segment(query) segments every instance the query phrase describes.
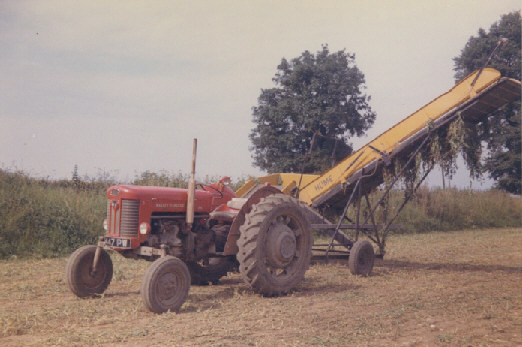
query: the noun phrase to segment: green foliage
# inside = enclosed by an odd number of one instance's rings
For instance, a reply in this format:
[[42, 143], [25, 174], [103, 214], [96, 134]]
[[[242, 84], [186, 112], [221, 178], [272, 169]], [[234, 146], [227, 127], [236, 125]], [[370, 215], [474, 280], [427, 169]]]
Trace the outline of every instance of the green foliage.
[[[468, 124], [468, 133], [474, 134], [468, 143], [468, 147], [465, 151], [464, 158], [468, 166], [473, 170], [472, 174], [479, 174], [484, 170], [488, 172], [491, 178], [495, 179], [497, 187], [512, 193], [521, 194], [521, 123], [520, 100], [509, 105], [502, 110], [497, 111], [478, 124]], [[507, 43], [497, 51], [490, 61], [490, 66], [500, 71], [503, 76], [521, 80], [521, 28], [522, 23], [520, 12], [516, 11], [502, 16], [499, 22], [494, 23], [487, 32], [483, 29], [479, 29], [478, 36], [470, 38], [458, 57], [454, 58], [455, 80], [460, 80], [473, 71], [481, 68], [487, 60], [489, 55], [497, 45], [501, 38], [508, 39]], [[482, 166], [480, 160], [482, 152], [479, 146], [482, 140], [488, 144], [489, 153]]]
[[149, 186], [177, 187], [182, 188], [187, 188], [190, 175], [184, 174], [180, 172], [176, 174], [169, 174], [168, 172], [162, 171], [158, 173], [151, 172], [149, 171], [145, 171], [138, 176], [133, 182], [134, 185]]
[[491, 137], [489, 137], [489, 144], [490, 154], [486, 159], [485, 164], [485, 168], [496, 182], [497, 187], [509, 192], [520, 195], [522, 186], [521, 183], [521, 124], [520, 101], [517, 106], [515, 103], [510, 106], [518, 108], [516, 111], [511, 108], [507, 108], [504, 112], [498, 112], [497, 116], [501, 121], [493, 124], [492, 128]]
[[[422, 186], [417, 191], [410, 203], [406, 204], [393, 224], [400, 224], [403, 228], [395, 232], [404, 233], [423, 233], [433, 231], [443, 231], [492, 228], [499, 227], [522, 227], [522, 199], [513, 197], [506, 193], [498, 190], [482, 191], [447, 189], [430, 189]], [[376, 211], [376, 218], [378, 225], [384, 218], [387, 214], [387, 220], [392, 217], [408, 191], [392, 190], [385, 205], [379, 206]], [[373, 207], [383, 191], [377, 190], [369, 196], [370, 203]], [[355, 209], [350, 209], [348, 216], [352, 221], [356, 219]], [[360, 205], [364, 216], [368, 207], [364, 200]]]
[[262, 90], [258, 100], [258, 106], [253, 107], [253, 120], [256, 125], [250, 135], [252, 146], [254, 165], [270, 172], [301, 172], [305, 156], [310, 150], [312, 138], [315, 132], [321, 135], [317, 139], [312, 156], [307, 161], [304, 169], [305, 173], [322, 172], [331, 165], [331, 156], [335, 149], [334, 159], [343, 159], [352, 152], [352, 147], [347, 140], [354, 135], [360, 136], [374, 123], [375, 115], [368, 104], [370, 97], [363, 93], [365, 80], [363, 74], [355, 64], [355, 55], [341, 51], [331, 53], [325, 44], [315, 55], [306, 51], [300, 56], [289, 61], [283, 57], [273, 80], [277, 87]]
[[96, 236], [103, 232], [101, 222], [104, 218], [106, 204], [104, 195], [105, 191], [101, 184], [91, 184], [85, 183], [84, 189], [78, 189], [71, 180], [66, 185], [64, 181], [53, 182], [32, 179], [21, 173], [9, 173], [0, 169], [0, 258], [5, 258], [11, 255], [25, 256], [34, 255], [49, 257], [67, 254], [83, 244], [96, 242]]
[[477, 36], [470, 37], [460, 55], [454, 58], [455, 79], [459, 81], [472, 72], [482, 67], [490, 54], [497, 45], [501, 38], [509, 39], [506, 45], [496, 52], [490, 62], [490, 66], [500, 71], [502, 75], [519, 80], [521, 79], [521, 71], [520, 67], [521, 59], [521, 21], [520, 12], [514, 11], [501, 17], [500, 21], [494, 23], [490, 28], [488, 32], [480, 27]]
[[72, 180], [76, 185], [80, 183], [81, 180], [80, 179], [78, 172], [78, 167], [79, 166], [75, 165], [72, 174]]
[[[401, 186], [404, 190], [404, 195], [409, 199], [414, 196], [415, 191], [422, 183], [428, 174], [436, 165], [440, 166], [444, 175], [451, 178], [456, 173], [457, 167], [456, 163], [459, 153], [472, 153], [467, 147], [474, 142], [469, 140], [469, 135], [474, 136], [467, 129], [466, 124], [458, 114], [456, 118], [447, 124], [434, 130], [432, 123], [428, 123], [427, 127], [431, 130], [426, 143], [420, 148], [414, 159], [408, 163], [410, 156], [410, 152], [404, 151], [396, 155], [389, 166], [383, 168], [383, 181], [386, 187], [390, 185], [392, 180], [395, 176], [399, 177], [397, 186]], [[388, 205], [391, 201], [387, 199], [383, 202]], [[399, 175], [402, 169], [404, 169], [403, 175]]]
[[[135, 178], [132, 184], [136, 185], [147, 186], [178, 187], [176, 188], [187, 188], [190, 177], [190, 175], [179, 172], [176, 174], [171, 174], [166, 171], [161, 171], [157, 173], [146, 171]], [[235, 181], [230, 183], [230, 187], [235, 191], [247, 182], [251, 177], [244, 176], [239, 178]], [[212, 176], [206, 175], [201, 183], [206, 184], [218, 182], [223, 177], [217, 176]]]
[[[481, 192], [472, 190], [440, 189], [431, 190], [427, 188], [420, 188], [415, 197], [400, 213], [396, 223], [403, 225], [405, 233], [419, 233], [431, 231], [443, 231], [499, 227], [522, 227], [522, 199], [512, 197], [508, 194], [495, 190]], [[398, 200], [397, 191], [394, 198]]]

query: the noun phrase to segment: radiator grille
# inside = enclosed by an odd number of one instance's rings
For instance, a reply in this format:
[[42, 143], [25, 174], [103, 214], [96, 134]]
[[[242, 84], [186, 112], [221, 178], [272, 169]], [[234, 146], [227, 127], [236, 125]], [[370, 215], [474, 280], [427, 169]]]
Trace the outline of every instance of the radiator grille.
[[107, 219], [109, 223], [109, 234], [125, 237], [136, 237], [138, 233], [139, 223], [139, 200], [134, 200], [122, 199], [120, 202], [120, 208], [115, 207], [116, 201], [108, 200], [107, 205]]
[[139, 216], [139, 200], [126, 200], [122, 200], [121, 217], [121, 222], [120, 235], [125, 236], [132, 237], [137, 236], [138, 232]]

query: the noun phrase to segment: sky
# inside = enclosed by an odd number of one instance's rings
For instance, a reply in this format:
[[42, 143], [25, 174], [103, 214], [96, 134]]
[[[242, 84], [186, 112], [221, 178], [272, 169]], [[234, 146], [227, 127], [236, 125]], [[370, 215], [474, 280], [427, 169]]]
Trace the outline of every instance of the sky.
[[[288, 1], [32, 1], [0, 0], [0, 168], [22, 171], [36, 177], [69, 178], [76, 164], [80, 175], [94, 177], [105, 174], [127, 183], [145, 170], [189, 173], [192, 151], [192, 138], [198, 138], [197, 176], [259, 176], [265, 173], [252, 165], [249, 136], [252, 127], [252, 110], [262, 89], [274, 87], [272, 79], [282, 58], [292, 59], [306, 50], [315, 52], [328, 43], [331, 52], [345, 49], [356, 56], [356, 64], [366, 77], [366, 93], [371, 96], [370, 105], [377, 115], [375, 123], [365, 137], [350, 139], [357, 149], [454, 85], [453, 58], [458, 55], [470, 37], [477, 34], [479, 28], [487, 29], [504, 14], [521, 9], [519, 0], [444, 0]], [[460, 170], [454, 181], [458, 185], [470, 185], [467, 172]], [[429, 179], [433, 185], [441, 179], [434, 174]], [[488, 180], [474, 187], [489, 185]]]

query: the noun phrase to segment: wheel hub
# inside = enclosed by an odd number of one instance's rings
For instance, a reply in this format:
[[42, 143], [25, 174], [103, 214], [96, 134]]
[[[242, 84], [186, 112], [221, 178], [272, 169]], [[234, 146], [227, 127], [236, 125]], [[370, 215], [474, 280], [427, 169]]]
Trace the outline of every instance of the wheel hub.
[[267, 259], [270, 265], [276, 268], [283, 268], [287, 266], [295, 256], [297, 248], [296, 245], [296, 238], [292, 230], [287, 225], [281, 224], [277, 224], [271, 228], [268, 235], [267, 250]]
[[177, 285], [177, 279], [175, 275], [171, 273], [166, 273], [160, 278], [158, 286], [159, 288], [159, 295], [162, 301], [163, 300], [168, 300], [172, 298], [176, 293]]

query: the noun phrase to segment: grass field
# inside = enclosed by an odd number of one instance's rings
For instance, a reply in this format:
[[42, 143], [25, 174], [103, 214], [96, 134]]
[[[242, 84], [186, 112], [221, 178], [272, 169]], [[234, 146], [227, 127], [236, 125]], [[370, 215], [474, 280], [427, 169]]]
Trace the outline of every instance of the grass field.
[[139, 293], [141, 280], [148, 262], [127, 260], [113, 254], [115, 269], [114, 279], [105, 295], [98, 298], [78, 299], [70, 293], [64, 280], [65, 259], [23, 260], [0, 261], [0, 346], [38, 345], [85, 345], [168, 346], [172, 345], [249, 346], [515, 346], [522, 344], [522, 229], [513, 229], [498, 229], [391, 236], [384, 261], [377, 263], [372, 276], [366, 278], [351, 276], [345, 264], [313, 265], [307, 273], [305, 281], [290, 295], [276, 298], [264, 298], [253, 293], [237, 274], [231, 274], [215, 286], [191, 287], [188, 299], [179, 313], [153, 314], [144, 309]]

